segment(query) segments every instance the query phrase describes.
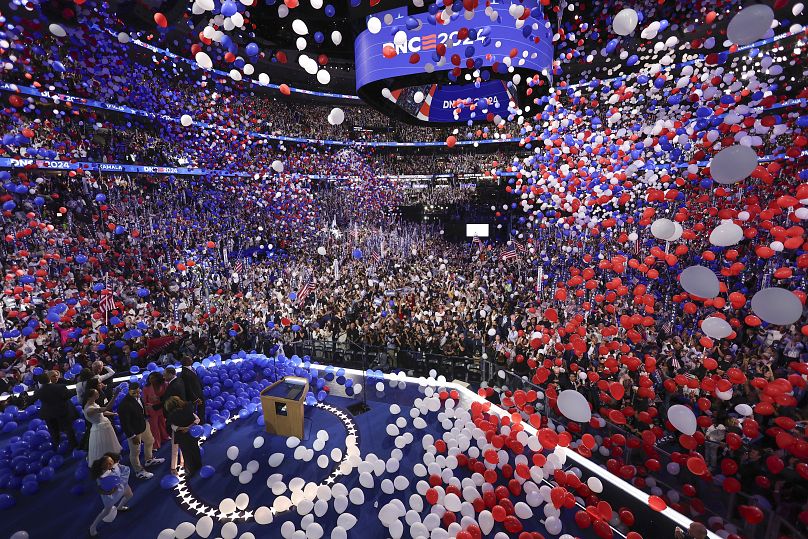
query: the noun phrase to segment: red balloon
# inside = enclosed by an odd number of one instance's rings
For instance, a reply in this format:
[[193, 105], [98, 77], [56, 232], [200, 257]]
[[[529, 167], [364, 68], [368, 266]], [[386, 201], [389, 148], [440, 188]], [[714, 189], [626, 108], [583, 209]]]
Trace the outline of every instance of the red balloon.
[[666, 509], [667, 505], [665, 501], [660, 497], [655, 495], [651, 495], [648, 502], [650, 507], [654, 510], [660, 512]]

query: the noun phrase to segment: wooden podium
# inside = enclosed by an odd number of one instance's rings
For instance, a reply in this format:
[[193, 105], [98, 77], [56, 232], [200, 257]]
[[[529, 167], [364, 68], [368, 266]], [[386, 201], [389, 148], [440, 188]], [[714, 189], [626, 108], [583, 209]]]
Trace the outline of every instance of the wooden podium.
[[294, 436], [302, 440], [303, 436], [304, 402], [309, 389], [309, 382], [304, 378], [291, 376], [287, 376], [267, 387], [260, 394], [266, 432], [277, 435], [289, 437]]

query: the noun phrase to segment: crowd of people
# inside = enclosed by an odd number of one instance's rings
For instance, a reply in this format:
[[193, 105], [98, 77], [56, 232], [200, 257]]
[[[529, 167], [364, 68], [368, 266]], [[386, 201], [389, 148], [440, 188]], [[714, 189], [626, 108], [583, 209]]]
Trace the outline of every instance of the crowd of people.
[[[128, 475], [113, 455], [121, 450], [98, 385], [109, 372], [206, 356], [312, 339], [346, 347], [352, 342], [389, 349], [390, 367], [418, 372], [417, 354], [469, 357], [495, 365], [481, 392], [511, 411], [542, 424], [564, 422], [582, 455], [593, 453], [588, 428], [595, 432], [604, 466], [652, 493], [663, 492], [655, 481], [678, 484], [669, 503], [707, 521], [705, 510], [688, 492], [718, 485], [727, 493], [739, 492], [803, 527], [808, 473], [805, 296], [807, 256], [804, 251], [806, 121], [791, 97], [806, 97], [803, 89], [778, 92], [777, 72], [740, 77], [711, 63], [700, 73], [683, 67], [673, 93], [655, 95], [668, 81], [662, 76], [595, 81], [587, 90], [560, 85], [537, 102], [541, 111], [517, 128], [524, 151], [491, 154], [487, 163], [472, 151], [409, 160], [372, 150], [280, 142], [255, 134], [350, 139], [351, 126], [379, 128], [374, 140], [422, 137], [427, 133], [348, 106], [345, 125], [327, 125], [328, 108], [270, 98], [249, 87], [198, 73], [163, 57], [141, 56], [141, 62], [117, 62], [135, 47], [88, 25], [75, 28], [65, 40], [49, 37], [33, 45], [34, 31], [23, 24], [14, 32], [20, 53], [3, 79], [155, 114], [150, 121], [11, 94], [3, 112], [3, 155], [158, 164], [182, 163], [219, 172], [199, 176], [40, 172], [31, 167], [1, 173], [3, 289], [0, 393], [8, 393], [3, 406], [32, 404], [29, 389], [63, 394], [60, 380], [85, 382], [81, 399], [88, 420], [93, 476]], [[516, 221], [512, 241], [502, 245], [481, 239], [459, 244], [442, 239], [439, 227], [401, 222], [392, 212], [404, 199], [401, 188], [384, 174], [484, 173], [492, 170], [514, 199], [505, 209]], [[157, 378], [143, 389], [143, 401], [164, 409], [146, 415], [151, 442], [140, 423], [121, 425], [134, 447], [166, 444], [171, 413], [182, 411], [172, 424], [187, 429], [194, 420], [190, 407], [169, 399]], [[751, 175], [755, 183], [737, 191], [709, 179], [704, 161], [735, 142], [753, 149], [759, 161]], [[752, 298], [758, 290], [776, 286], [795, 292], [803, 316], [785, 325], [762, 320]], [[683, 290], [679, 274], [697, 263], [721, 277], [721, 293], [706, 299]], [[587, 427], [566, 420], [558, 395], [570, 389], [584, 396], [596, 417]], [[735, 245], [711, 243], [710, 232], [724, 220], [745, 228]], [[691, 411], [697, 427], [687, 434], [673, 424], [669, 411], [678, 405]], [[105, 499], [104, 510], [122, 509], [130, 493], [123, 478]], [[719, 340], [700, 329], [707, 316], [726, 320], [732, 331]], [[468, 193], [429, 189], [422, 203], [456, 203]], [[679, 237], [656, 235], [654, 224], [664, 215], [683, 228]], [[74, 434], [62, 416], [44, 417], [56, 439]], [[192, 126], [160, 119], [180, 109], [192, 116]], [[695, 110], [680, 108], [681, 94], [708, 100]], [[191, 473], [200, 465], [190, 444], [183, 448]], [[132, 471], [146, 478], [144, 467], [132, 460]], [[778, 111], [756, 118], [758, 108]], [[643, 454], [629, 463], [630, 448]]]

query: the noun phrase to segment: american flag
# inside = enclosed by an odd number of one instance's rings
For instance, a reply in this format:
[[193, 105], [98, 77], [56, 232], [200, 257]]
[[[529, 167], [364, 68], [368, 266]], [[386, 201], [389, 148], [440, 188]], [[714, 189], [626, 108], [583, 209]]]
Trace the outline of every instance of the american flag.
[[234, 272], [238, 274], [240, 274], [244, 268], [244, 265], [243, 260], [239, 259], [234, 266]]
[[503, 261], [507, 261], [511, 259], [518, 258], [518, 254], [515, 247], [512, 246], [503, 252], [500, 258]]
[[375, 264], [378, 264], [381, 260], [382, 258], [379, 252], [378, 252], [374, 250], [370, 252], [370, 257]]
[[672, 319], [670, 319], [664, 323], [661, 328], [663, 332], [667, 335], [671, 335], [673, 331], [674, 324]]
[[101, 298], [99, 304], [99, 309], [104, 317], [106, 317], [107, 313], [115, 309], [115, 305], [114, 296], [111, 290], [106, 294], [102, 293]]
[[633, 253], [635, 256], [639, 256], [641, 252], [641, 244], [639, 238], [633, 242], [632, 249]]
[[519, 254], [524, 254], [528, 251], [525, 245], [515, 240], [512, 240], [512, 243], [515, 247]]
[[297, 303], [302, 304], [306, 301], [305, 300], [309, 294], [317, 289], [317, 287], [313, 280], [309, 278], [299, 291], [297, 295]]

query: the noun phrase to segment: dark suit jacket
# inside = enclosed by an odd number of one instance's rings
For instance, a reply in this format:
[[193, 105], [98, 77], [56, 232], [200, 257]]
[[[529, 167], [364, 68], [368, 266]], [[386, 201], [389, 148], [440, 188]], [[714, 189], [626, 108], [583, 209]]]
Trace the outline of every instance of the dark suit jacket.
[[161, 400], [164, 404], [171, 396], [177, 396], [186, 401], [188, 400], [185, 385], [183, 379], [179, 376], [175, 377], [168, 385], [166, 390]]
[[184, 384], [187, 400], [193, 402], [199, 399], [204, 399], [201, 381], [195, 371], [189, 367], [184, 367], [181, 371], [180, 377]]
[[126, 395], [119, 404], [118, 409], [118, 414], [122, 430], [128, 438], [141, 433], [145, 430], [146, 426], [145, 412], [141, 402], [130, 395]]
[[40, 400], [41, 404], [39, 415], [41, 419], [54, 419], [64, 417], [69, 417], [71, 414], [71, 406], [70, 401], [71, 395], [65, 385], [48, 383], [40, 388], [35, 395], [35, 399]]

